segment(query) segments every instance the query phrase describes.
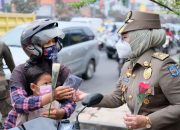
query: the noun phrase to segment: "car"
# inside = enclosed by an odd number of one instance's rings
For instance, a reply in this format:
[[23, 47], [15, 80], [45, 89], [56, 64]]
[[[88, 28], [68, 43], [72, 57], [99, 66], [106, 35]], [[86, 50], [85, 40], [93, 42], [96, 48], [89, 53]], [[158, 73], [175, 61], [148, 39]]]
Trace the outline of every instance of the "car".
[[104, 21], [100, 18], [96, 18], [86, 17], [74, 17], [70, 20], [73, 22], [84, 24], [85, 24], [89, 25], [95, 34], [97, 34], [97, 28], [101, 26], [103, 22]]
[[[65, 38], [61, 41], [64, 47], [63, 48], [58, 54], [58, 60], [62, 63], [68, 66], [73, 74], [81, 76], [81, 74], [84, 79], [89, 79], [93, 77], [95, 71], [99, 61], [99, 57], [98, 42], [95, 37], [94, 33], [91, 30], [87, 25], [80, 24], [72, 22], [61, 22], [63, 21], [58, 22], [59, 26], [58, 27], [63, 30], [65, 34]], [[22, 32], [24, 28], [25, 28], [30, 24], [25, 24], [18, 26], [15, 28], [6, 33], [0, 40], [4, 42], [8, 45], [10, 49], [13, 56], [14, 62], [15, 60], [15, 65], [18, 65], [25, 62], [28, 58], [28, 57], [25, 53], [21, 47], [20, 38]], [[4, 69], [6, 76], [8, 80], [10, 76], [10, 73], [5, 64]]]

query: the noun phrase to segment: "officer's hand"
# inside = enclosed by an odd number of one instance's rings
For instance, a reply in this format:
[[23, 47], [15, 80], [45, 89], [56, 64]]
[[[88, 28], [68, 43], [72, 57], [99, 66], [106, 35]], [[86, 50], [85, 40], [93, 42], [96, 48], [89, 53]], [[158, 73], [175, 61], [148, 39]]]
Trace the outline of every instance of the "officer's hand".
[[56, 88], [54, 92], [54, 96], [55, 100], [71, 99], [73, 98], [74, 89], [69, 87], [64, 86], [60, 86]]
[[142, 128], [146, 126], [146, 117], [142, 115], [136, 115], [126, 114], [124, 117], [124, 123], [126, 124], [127, 128], [132, 129]]
[[75, 92], [75, 96], [73, 98], [74, 101], [77, 102], [82, 100], [89, 94], [82, 91], [78, 90]]
[[61, 108], [57, 109], [58, 108], [54, 108], [50, 109], [50, 115], [48, 109], [47, 111], [42, 113], [42, 115], [43, 117], [47, 117], [58, 120], [63, 118], [65, 114], [65, 110]]

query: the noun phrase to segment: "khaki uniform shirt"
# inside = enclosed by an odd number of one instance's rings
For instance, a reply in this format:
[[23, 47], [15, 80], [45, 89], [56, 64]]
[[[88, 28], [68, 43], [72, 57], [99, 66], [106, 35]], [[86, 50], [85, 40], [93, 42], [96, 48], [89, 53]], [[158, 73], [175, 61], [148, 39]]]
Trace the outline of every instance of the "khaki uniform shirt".
[[[130, 61], [126, 62], [122, 69], [122, 73], [118, 82], [117, 88], [113, 93], [109, 95], [105, 95], [102, 101], [96, 106], [101, 107], [106, 107], [111, 108], [118, 107], [127, 102], [127, 104], [133, 114], [148, 115], [152, 123], [150, 130], [180, 130], [180, 76], [178, 68], [175, 62], [166, 54], [161, 53], [157, 53], [153, 50], [148, 50], [139, 58], [135, 64], [133, 64]], [[148, 89], [142, 93], [143, 88], [147, 87]], [[140, 130], [146, 129], [145, 127]], [[147, 95], [144, 97], [141, 95]]]
[[[0, 112], [4, 118], [5, 117], [6, 117], [8, 113], [11, 110], [12, 106], [11, 108], [11, 103], [9, 93], [9, 87], [7, 81], [6, 81], [3, 69], [3, 59], [4, 59], [6, 64], [12, 73], [13, 68], [14, 70], [15, 65], [13, 60], [12, 55], [8, 47], [8, 46], [3, 43], [0, 42]], [[0, 121], [1, 123], [1, 119]]]

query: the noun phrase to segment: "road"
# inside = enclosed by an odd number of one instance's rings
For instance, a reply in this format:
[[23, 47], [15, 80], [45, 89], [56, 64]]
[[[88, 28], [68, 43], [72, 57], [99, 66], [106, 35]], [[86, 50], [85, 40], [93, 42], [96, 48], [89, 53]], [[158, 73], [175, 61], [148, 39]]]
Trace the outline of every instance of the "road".
[[108, 59], [105, 52], [100, 52], [100, 60], [96, 70], [95, 74], [93, 78], [89, 80], [86, 80], [81, 84], [80, 89], [86, 92], [93, 93], [99, 92], [105, 94], [103, 93], [108, 93], [112, 91], [115, 87], [116, 83], [118, 79], [118, 77], [117, 62], [114, 60]]
[[[105, 52], [100, 52], [100, 60], [93, 78], [89, 80], [84, 80], [81, 85], [79, 89], [89, 93], [99, 93], [97, 92], [104, 94], [109, 93], [113, 91], [116, 85], [116, 83], [118, 79], [118, 72], [117, 65], [118, 65], [116, 61], [111, 59], [108, 59]], [[81, 102], [77, 103], [77, 107], [76, 110], [80, 110], [78, 108], [82, 107]], [[72, 119], [76, 116], [77, 112], [74, 112], [70, 119]]]

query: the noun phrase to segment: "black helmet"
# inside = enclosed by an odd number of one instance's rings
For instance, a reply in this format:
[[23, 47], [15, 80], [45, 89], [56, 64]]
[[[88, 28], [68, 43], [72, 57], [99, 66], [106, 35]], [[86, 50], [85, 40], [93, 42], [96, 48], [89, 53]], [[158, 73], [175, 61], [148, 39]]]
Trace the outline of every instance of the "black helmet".
[[22, 47], [25, 52], [30, 58], [37, 57], [41, 57], [42, 55], [42, 46], [48, 42], [50, 40], [54, 38], [56, 39], [58, 44], [56, 44], [59, 52], [62, 48], [62, 45], [60, 41], [60, 39], [62, 39], [64, 38], [64, 34], [63, 31], [58, 28], [58, 24], [57, 22], [52, 20], [47, 19], [45, 20], [37, 20], [31, 23], [30, 24], [30, 25], [23, 30], [21, 37], [21, 43]]

